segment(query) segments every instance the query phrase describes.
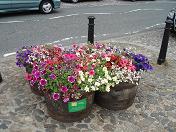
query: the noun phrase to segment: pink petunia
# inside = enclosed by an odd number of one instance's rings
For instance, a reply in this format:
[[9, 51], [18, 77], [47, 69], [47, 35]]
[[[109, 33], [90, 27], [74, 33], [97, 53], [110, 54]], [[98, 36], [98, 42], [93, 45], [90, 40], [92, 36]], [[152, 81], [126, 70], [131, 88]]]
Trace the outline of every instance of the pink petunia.
[[102, 58], [106, 58], [108, 55], [105, 53], [101, 53]]
[[122, 67], [126, 67], [128, 65], [129, 61], [126, 59], [121, 59], [119, 62], [119, 66]]
[[69, 98], [67, 97], [63, 99], [64, 103], [67, 103], [69, 100]]
[[43, 75], [47, 74], [46, 73], [46, 70], [42, 70], [41, 73]]
[[65, 93], [69, 90], [68, 89], [66, 86], [62, 86], [61, 89], [62, 92]]
[[47, 84], [47, 80], [45, 79], [41, 79], [39, 83], [41, 86], [45, 86]]
[[92, 69], [95, 69], [96, 67], [95, 63], [94, 65], [93, 63], [91, 66]]
[[54, 70], [54, 67], [50, 66], [52, 67], [49, 67], [49, 70], [52, 71]]
[[37, 80], [40, 76], [40, 71], [36, 71], [34, 74], [35, 78], [37, 78]]
[[95, 71], [93, 69], [89, 71], [89, 75], [92, 76], [96, 75], [95, 74]]
[[76, 78], [73, 76], [68, 76], [68, 78], [67, 78], [70, 83], [74, 83]]
[[27, 73], [25, 73], [25, 79], [29, 81], [30, 80], [32, 79], [32, 75]]
[[77, 55], [75, 54], [64, 54], [64, 58], [68, 60], [76, 60], [77, 59]]
[[56, 101], [59, 100], [60, 96], [59, 93], [53, 93], [52, 98], [54, 98], [52, 99]]
[[136, 67], [133, 65], [131, 65], [126, 68], [131, 71], [132, 71], [132, 72], [136, 70]]
[[32, 67], [34, 68], [32, 69], [38, 70], [40, 68], [36, 65]]

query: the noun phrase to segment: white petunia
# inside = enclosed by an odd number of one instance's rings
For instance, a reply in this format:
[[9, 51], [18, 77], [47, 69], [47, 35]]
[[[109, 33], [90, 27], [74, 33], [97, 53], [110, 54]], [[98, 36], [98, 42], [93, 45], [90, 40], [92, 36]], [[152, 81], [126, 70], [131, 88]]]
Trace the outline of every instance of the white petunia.
[[95, 86], [100, 86], [100, 83], [99, 82], [95, 82]]
[[110, 58], [108, 57], [106, 57], [106, 61], [110, 61]]
[[106, 87], [106, 91], [109, 92], [110, 92], [110, 84], [107, 84]]
[[112, 80], [112, 78], [108, 75], [106, 75], [107, 80]]
[[95, 86], [91, 86], [91, 88], [94, 92], [96, 89], [96, 87]]
[[94, 80], [92, 78], [88, 78], [88, 82], [92, 83], [91, 82]]
[[81, 80], [80, 79], [77, 81], [79, 85], [80, 83], [81, 85]]
[[107, 71], [107, 67], [103, 67], [103, 71]]
[[80, 76], [83, 75], [85, 74], [81, 71], [79, 71], [79, 74]]
[[92, 62], [96, 62], [96, 60], [94, 59], [92, 59]]
[[86, 86], [84, 90], [87, 92], [89, 92], [89, 90], [90, 90], [88, 86]]
[[85, 79], [83, 76], [82, 76], [80, 76], [82, 82], [83, 81], [84, 83]]
[[80, 53], [78, 52], [75, 53], [77, 54], [75, 55], [80, 56]]
[[108, 83], [108, 80], [107, 79], [103, 79], [102, 78], [101, 83], [104, 84]]
[[116, 82], [117, 80], [117, 76], [115, 76], [111, 79]]
[[115, 83], [112, 83], [111, 86], [114, 87], [115, 85]]

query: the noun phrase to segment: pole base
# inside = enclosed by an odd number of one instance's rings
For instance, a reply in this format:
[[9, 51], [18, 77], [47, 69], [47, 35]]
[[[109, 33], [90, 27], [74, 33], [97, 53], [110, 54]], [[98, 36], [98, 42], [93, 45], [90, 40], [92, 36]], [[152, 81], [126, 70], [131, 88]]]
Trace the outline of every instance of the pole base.
[[165, 59], [162, 59], [158, 58], [157, 63], [158, 64], [160, 65], [165, 62]]
[[0, 75], [0, 84], [3, 80], [2, 79], [1, 72]]

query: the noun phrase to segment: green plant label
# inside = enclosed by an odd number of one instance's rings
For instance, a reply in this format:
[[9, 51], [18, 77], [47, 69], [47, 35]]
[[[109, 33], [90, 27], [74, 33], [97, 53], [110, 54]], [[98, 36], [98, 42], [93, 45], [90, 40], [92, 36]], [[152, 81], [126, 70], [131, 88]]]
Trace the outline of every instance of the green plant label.
[[76, 112], [81, 111], [85, 109], [86, 109], [87, 101], [86, 97], [85, 99], [80, 100], [75, 102], [69, 102], [68, 105], [68, 111], [71, 112]]

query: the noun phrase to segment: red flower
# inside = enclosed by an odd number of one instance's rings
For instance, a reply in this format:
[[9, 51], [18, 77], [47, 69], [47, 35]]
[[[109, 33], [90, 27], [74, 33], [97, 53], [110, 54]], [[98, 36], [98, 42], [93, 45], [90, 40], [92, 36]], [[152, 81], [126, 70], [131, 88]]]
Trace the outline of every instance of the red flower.
[[109, 70], [112, 66], [112, 63], [110, 61], [106, 63], [105, 65]]
[[112, 62], [116, 62], [119, 58], [118, 56], [112, 54], [110, 57], [110, 61]]
[[83, 66], [83, 70], [86, 71], [88, 68], [88, 66]]

